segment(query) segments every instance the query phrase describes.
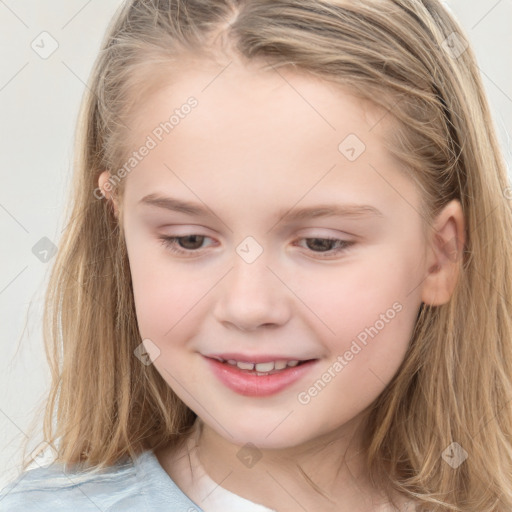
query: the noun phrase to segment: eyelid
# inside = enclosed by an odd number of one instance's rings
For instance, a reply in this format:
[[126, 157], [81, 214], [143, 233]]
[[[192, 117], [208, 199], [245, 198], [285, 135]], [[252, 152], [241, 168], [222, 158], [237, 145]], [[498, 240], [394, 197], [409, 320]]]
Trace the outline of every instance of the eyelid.
[[[322, 235], [318, 236], [301, 236], [293, 240], [293, 245], [297, 247], [297, 242], [305, 240], [321, 240], [340, 243], [341, 247], [325, 251], [315, 251], [304, 248], [307, 257], [314, 255], [313, 259], [322, 259], [326, 260], [334, 257], [349, 250], [356, 242], [352, 240], [347, 240], [331, 236]], [[194, 236], [198, 236], [204, 239], [213, 238], [208, 236], [197, 233], [187, 233], [183, 235], [160, 235], [161, 244], [174, 254], [181, 255], [187, 258], [191, 258], [200, 257], [206, 250], [205, 248], [195, 249], [185, 249], [178, 246], [176, 242], [180, 239]]]

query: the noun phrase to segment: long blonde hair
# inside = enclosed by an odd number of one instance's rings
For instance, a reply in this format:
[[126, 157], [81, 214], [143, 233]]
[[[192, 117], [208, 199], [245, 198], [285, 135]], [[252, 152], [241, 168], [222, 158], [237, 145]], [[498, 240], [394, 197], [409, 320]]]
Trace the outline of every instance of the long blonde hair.
[[[374, 401], [365, 432], [368, 465], [374, 481], [420, 503], [420, 510], [479, 512], [512, 510], [512, 304], [512, 212], [504, 193], [509, 184], [473, 52], [466, 44], [463, 30], [436, 0], [132, 0], [123, 5], [110, 27], [94, 68], [80, 115], [71, 209], [47, 291], [44, 330], [46, 352], [53, 378], [44, 418], [44, 438], [55, 451], [55, 461], [70, 464], [85, 462], [92, 467], [110, 466], [123, 457], [175, 443], [189, 432], [196, 416], [172, 391], [152, 365], [143, 365], [133, 354], [140, 342], [123, 233], [108, 201], [96, 199], [99, 173], [108, 168], [113, 174], [127, 154], [127, 118], [137, 99], [149, 93], [159, 71], [172, 79], [173, 65], [188, 55], [216, 58], [221, 50], [214, 43], [221, 37], [222, 49], [249, 61], [262, 62], [275, 69], [283, 65], [337, 83], [383, 107], [397, 125], [388, 138], [389, 148], [423, 192], [424, 217], [431, 220], [452, 198], [460, 200], [466, 223], [466, 242], [460, 258], [459, 280], [450, 302], [438, 307], [422, 304], [404, 363], [383, 393]], [[448, 464], [442, 454], [457, 447], [456, 442], [469, 456], [458, 468]]]

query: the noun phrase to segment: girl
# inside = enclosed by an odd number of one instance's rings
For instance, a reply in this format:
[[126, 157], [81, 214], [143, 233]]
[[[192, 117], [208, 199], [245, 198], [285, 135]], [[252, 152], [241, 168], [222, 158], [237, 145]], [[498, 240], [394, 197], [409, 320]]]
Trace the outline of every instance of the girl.
[[512, 314], [512, 222], [505, 171], [475, 60], [460, 27], [436, 0], [132, 0], [126, 3], [110, 28], [95, 67], [83, 108], [71, 215], [48, 290], [46, 333], [53, 379], [44, 425], [46, 445], [56, 453], [52, 463], [24, 472], [2, 492], [0, 510], [316, 511], [443, 511], [488, 512], [512, 510]]

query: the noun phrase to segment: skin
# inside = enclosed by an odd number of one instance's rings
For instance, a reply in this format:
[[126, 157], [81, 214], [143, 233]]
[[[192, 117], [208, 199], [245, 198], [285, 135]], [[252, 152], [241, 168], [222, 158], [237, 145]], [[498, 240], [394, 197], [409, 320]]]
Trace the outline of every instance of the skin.
[[[195, 62], [179, 72], [179, 80], [154, 92], [133, 115], [133, 145], [139, 148], [151, 131], [192, 94], [200, 103], [124, 178], [122, 202], [113, 197], [107, 187], [108, 170], [100, 176], [99, 185], [110, 200], [125, 232], [140, 334], [160, 350], [152, 363], [172, 389], [203, 420], [203, 430], [198, 450], [200, 460], [210, 477], [229, 491], [281, 512], [304, 510], [368, 511], [385, 510], [380, 491], [371, 487], [360, 455], [362, 426], [370, 404], [380, 395], [402, 364], [421, 302], [439, 305], [449, 301], [457, 276], [457, 262], [446, 252], [451, 240], [463, 241], [464, 222], [459, 202], [451, 201], [439, 215], [424, 239], [419, 191], [383, 146], [381, 136], [389, 126], [378, 122], [383, 113], [333, 85], [294, 71], [264, 71], [234, 61], [225, 69], [209, 62]], [[291, 359], [318, 358], [305, 377], [279, 393], [265, 398], [243, 396], [225, 387], [211, 371], [204, 353], [288, 354]], [[326, 386], [305, 405], [296, 398], [349, 349], [354, 338], [398, 302], [402, 308]], [[324, 203], [373, 205], [383, 215], [313, 218], [291, 222], [277, 212]], [[151, 193], [206, 205], [213, 213], [208, 217], [196, 217], [139, 202]], [[181, 452], [167, 448], [156, 452], [163, 467], [185, 492], [194, 496], [177, 461]], [[183, 244], [197, 251], [191, 256], [174, 254], [158, 237], [195, 235], [208, 237]], [[337, 147], [352, 132], [367, 146], [355, 161], [349, 161]], [[250, 235], [264, 250], [250, 265], [235, 250]], [[250, 469], [240, 462], [237, 453], [249, 441], [257, 447], [262, 458]], [[336, 255], [311, 240], [328, 236], [355, 243]], [[298, 462], [329, 500], [307, 485], [296, 467]]]

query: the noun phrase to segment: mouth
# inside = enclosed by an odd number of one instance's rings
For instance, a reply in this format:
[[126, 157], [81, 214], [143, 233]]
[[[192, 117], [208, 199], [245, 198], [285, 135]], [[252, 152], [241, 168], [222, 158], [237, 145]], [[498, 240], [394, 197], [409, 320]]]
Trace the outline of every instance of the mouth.
[[240, 394], [250, 396], [268, 396], [279, 392], [306, 376], [320, 359], [276, 359], [256, 362], [227, 358], [216, 356], [204, 356], [215, 376], [225, 385], [232, 390]]
[[314, 360], [315, 359], [301, 360], [273, 360], [266, 362], [257, 362], [259, 363], [244, 361], [240, 361], [233, 359], [226, 359], [216, 356], [209, 357], [225, 364], [233, 366], [244, 372], [256, 375], [272, 375], [288, 368], [296, 367]]

